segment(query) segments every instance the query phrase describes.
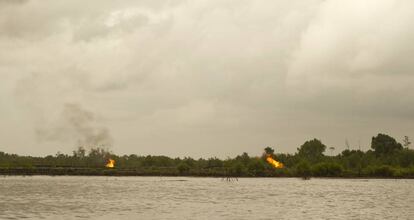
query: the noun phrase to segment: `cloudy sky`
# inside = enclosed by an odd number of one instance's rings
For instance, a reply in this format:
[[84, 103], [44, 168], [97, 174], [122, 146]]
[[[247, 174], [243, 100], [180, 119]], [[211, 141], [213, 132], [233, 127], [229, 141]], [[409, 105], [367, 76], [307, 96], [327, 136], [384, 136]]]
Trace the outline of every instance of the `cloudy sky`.
[[265, 146], [274, 146], [277, 152], [294, 152], [304, 141], [316, 137], [339, 152], [345, 148], [345, 139], [354, 148], [368, 149], [371, 137], [382, 131], [400, 140], [405, 135], [414, 136], [414, 0], [306, 0], [277, 0], [261, 1], [239, 0], [144, 0], [135, 1], [84, 0], [0, 0], [0, 151], [29, 155], [41, 155], [54, 154], [58, 151], [69, 153], [79, 145], [105, 145], [118, 154], [158, 155], [204, 157], [217, 156], [222, 158], [246, 152], [258, 156]]

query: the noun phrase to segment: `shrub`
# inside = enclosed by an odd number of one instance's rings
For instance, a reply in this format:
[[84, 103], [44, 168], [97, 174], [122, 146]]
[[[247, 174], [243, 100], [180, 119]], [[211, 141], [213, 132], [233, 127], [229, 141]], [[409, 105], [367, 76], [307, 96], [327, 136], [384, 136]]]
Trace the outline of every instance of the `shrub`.
[[184, 174], [189, 172], [190, 168], [190, 167], [187, 163], [183, 162], [181, 162], [177, 167], [178, 170], [180, 174]]
[[319, 163], [312, 167], [312, 171], [313, 175], [317, 176], [328, 177], [332, 177], [341, 176], [342, 174], [343, 169], [342, 168], [339, 164], [333, 163]]
[[299, 163], [298, 164], [296, 167], [296, 175], [303, 177], [309, 177], [311, 174], [311, 169], [309, 163], [305, 161], [303, 161]]
[[245, 166], [239, 162], [238, 162], [234, 164], [233, 164], [231, 168], [230, 169], [230, 173], [231, 175], [240, 176], [246, 176], [247, 174], [247, 170]]
[[390, 177], [394, 176], [395, 172], [395, 171], [391, 166], [385, 165], [381, 165], [383, 166], [375, 167], [372, 169], [371, 170], [371, 175], [377, 176], [380, 177]]

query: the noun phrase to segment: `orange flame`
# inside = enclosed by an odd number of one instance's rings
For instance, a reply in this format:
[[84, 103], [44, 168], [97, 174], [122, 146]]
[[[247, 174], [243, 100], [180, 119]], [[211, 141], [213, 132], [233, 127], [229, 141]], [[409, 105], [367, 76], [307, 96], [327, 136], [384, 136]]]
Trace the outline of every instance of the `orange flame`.
[[106, 165], [107, 168], [114, 168], [115, 166], [115, 160], [111, 159], [108, 159], [108, 163]]
[[272, 158], [271, 155], [267, 155], [267, 158], [266, 159], [268, 163], [269, 163], [276, 168], [282, 168], [284, 167], [283, 163], [277, 161]]

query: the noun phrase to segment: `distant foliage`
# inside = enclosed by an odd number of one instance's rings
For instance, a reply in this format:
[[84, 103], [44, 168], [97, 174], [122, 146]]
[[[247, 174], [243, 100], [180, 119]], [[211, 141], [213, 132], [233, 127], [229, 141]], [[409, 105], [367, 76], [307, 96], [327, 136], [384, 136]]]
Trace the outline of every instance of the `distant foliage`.
[[[205, 159], [201, 158], [196, 160], [190, 157], [178, 158], [172, 158], [165, 156], [155, 156], [151, 155], [143, 156], [134, 154], [119, 156], [103, 148], [94, 148], [87, 150], [81, 146], [69, 155], [58, 152], [56, 155], [50, 155], [43, 157], [21, 156], [0, 152], [0, 174], [25, 174], [82, 175], [167, 175], [173, 176], [177, 175], [235, 177], [288, 177], [293, 176], [306, 178], [311, 176], [324, 177], [373, 177], [414, 178], [414, 150], [409, 149], [410, 142], [408, 137], [403, 138], [404, 146], [388, 135], [384, 134], [379, 134], [372, 138], [371, 150], [366, 151], [354, 150], [347, 143], [347, 149], [335, 156], [331, 153], [327, 155], [323, 154], [327, 148], [319, 139], [308, 140], [298, 148], [298, 152], [294, 154], [286, 154], [278, 153], [271, 147], [264, 148], [263, 153], [258, 156], [250, 156], [245, 152], [233, 158], [222, 159], [214, 157]], [[286, 165], [281, 169], [276, 169], [266, 161], [267, 154]], [[115, 168], [109, 170], [104, 167], [109, 158], [116, 161]]]
[[331, 163], [323, 162], [317, 164], [312, 167], [312, 173], [314, 176], [325, 177], [337, 177], [342, 175], [343, 170], [342, 166], [336, 163]]

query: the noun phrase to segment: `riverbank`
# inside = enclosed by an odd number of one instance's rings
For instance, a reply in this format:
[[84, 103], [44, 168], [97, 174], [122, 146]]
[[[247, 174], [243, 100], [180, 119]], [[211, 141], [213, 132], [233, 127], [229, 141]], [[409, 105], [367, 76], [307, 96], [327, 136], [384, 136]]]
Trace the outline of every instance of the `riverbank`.
[[[304, 176], [299, 175], [292, 172], [288, 169], [271, 171], [265, 172], [259, 175], [240, 175], [228, 173], [224, 171], [212, 170], [191, 170], [185, 173], [180, 172], [174, 168], [169, 168], [135, 169], [119, 169], [115, 168], [111, 169], [103, 168], [87, 168], [65, 167], [56, 167], [52, 168], [40, 167], [38, 168], [0, 168], [0, 175], [7, 176], [30, 176], [34, 175], [55, 176], [161, 176], [180, 177], [178, 176], [187, 177], [216, 177], [220, 178], [225, 177], [276, 177], [274, 178], [282, 177], [303, 178]], [[410, 173], [397, 174], [393, 175], [358, 174], [350, 173], [343, 173], [340, 175], [310, 175], [305, 177], [339, 178], [347, 179], [352, 178], [358, 179], [363, 178], [400, 179], [414, 179], [414, 175]]]

